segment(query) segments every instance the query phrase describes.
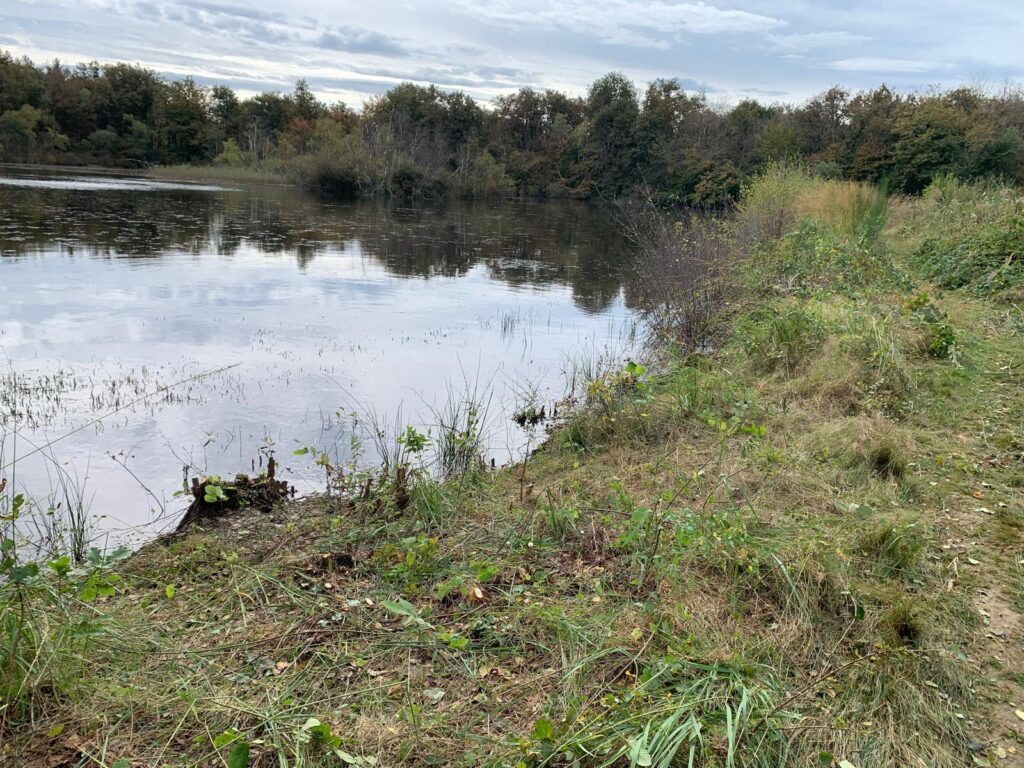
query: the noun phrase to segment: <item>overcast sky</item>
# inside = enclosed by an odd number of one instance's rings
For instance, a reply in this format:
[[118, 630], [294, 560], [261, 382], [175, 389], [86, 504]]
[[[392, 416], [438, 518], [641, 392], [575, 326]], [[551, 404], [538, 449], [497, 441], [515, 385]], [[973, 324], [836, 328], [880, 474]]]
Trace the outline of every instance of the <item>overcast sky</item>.
[[1024, 0], [714, 0], [706, 3], [665, 0], [367, 0], [167, 0], [0, 0], [0, 48], [38, 60], [140, 62], [170, 77], [192, 74], [202, 83], [226, 83], [245, 93], [264, 90], [288, 90], [303, 76], [321, 98], [359, 107], [366, 98], [404, 80], [462, 89], [485, 100], [525, 85], [581, 93], [590, 81], [611, 70], [623, 71], [640, 85], [658, 77], [676, 77], [688, 88], [705, 90], [714, 99], [729, 103], [750, 96], [766, 101], [800, 101], [837, 83], [856, 89], [886, 83], [908, 91], [935, 85], [979, 84], [997, 87], [1024, 79]]

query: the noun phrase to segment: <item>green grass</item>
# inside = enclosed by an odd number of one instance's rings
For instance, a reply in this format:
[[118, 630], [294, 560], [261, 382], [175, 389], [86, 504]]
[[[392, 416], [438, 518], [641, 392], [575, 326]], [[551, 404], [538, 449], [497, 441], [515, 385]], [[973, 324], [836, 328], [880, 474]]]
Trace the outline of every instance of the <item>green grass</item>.
[[927, 191], [928, 204], [922, 227], [927, 234], [914, 253], [922, 272], [943, 288], [968, 289], [976, 293], [991, 294], [1011, 292], [1019, 296], [1024, 287], [1024, 201], [1019, 190], [1010, 190], [988, 184], [968, 185], [950, 178], [944, 178], [934, 183]]
[[[784, 200], [786, 225], [779, 240], [762, 230], [742, 273], [749, 285], [734, 317], [732, 337], [714, 354], [679, 359], [666, 352], [652, 371], [597, 371], [527, 466], [490, 471], [460, 457], [453, 479], [438, 482], [412, 470], [399, 484], [392, 467], [353, 502], [327, 497], [214, 522], [102, 570], [120, 578], [106, 594], [82, 600], [84, 573], [60, 578], [47, 569], [23, 591], [27, 608], [7, 599], [4, 626], [20, 620], [37, 638], [3, 719], [5, 753], [40, 767], [61, 755], [74, 765], [234, 765], [269, 765], [660, 766], [961, 766], [1021, 745], [1011, 703], [1024, 701], [1021, 645], [986, 640], [986, 610], [1022, 611], [1021, 515], [1024, 469], [1023, 325], [1008, 305], [967, 290], [938, 293], [916, 256], [940, 216], [935, 198], [891, 203], [885, 232], [869, 235], [880, 213], [871, 191], [830, 187], [801, 173], [749, 191], [740, 222], [766, 221]], [[950, 349], [934, 355], [931, 334], [939, 321], [952, 330]], [[56, 629], [87, 622], [71, 655]], [[474, 432], [464, 412], [453, 412], [452, 435]]]

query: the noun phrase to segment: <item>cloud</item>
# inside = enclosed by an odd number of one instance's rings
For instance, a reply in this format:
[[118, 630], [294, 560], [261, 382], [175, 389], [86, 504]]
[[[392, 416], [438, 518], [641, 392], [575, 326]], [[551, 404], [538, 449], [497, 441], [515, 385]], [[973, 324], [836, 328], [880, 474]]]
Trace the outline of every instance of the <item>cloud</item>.
[[771, 34], [766, 37], [769, 42], [780, 49], [793, 52], [801, 52], [824, 48], [830, 48], [870, 42], [872, 38], [867, 35], [841, 31], [824, 31], [822, 32], [779, 34]]
[[316, 43], [318, 47], [329, 50], [397, 56], [405, 56], [409, 53], [398, 39], [371, 30], [348, 26], [339, 26], [328, 29], [322, 33]]
[[605, 43], [636, 46], [651, 45], [664, 49], [670, 46], [672, 40], [686, 34], [702, 35], [759, 33], [785, 26], [785, 20], [765, 15], [736, 9], [721, 9], [703, 2], [677, 2], [633, 0], [607, 0], [603, 2], [588, 0], [564, 0], [558, 3], [516, 2], [509, 0], [482, 0], [463, 6], [467, 12], [492, 24], [539, 28], [555, 28], [589, 35]]
[[842, 0], [393, 0], [377, 3], [354, 0], [291, 0], [287, 6], [273, 0], [0, 0], [0, 47], [39, 61], [135, 61], [178, 78], [193, 73], [204, 81], [236, 85], [245, 95], [268, 87], [290, 89], [295, 80], [305, 77], [320, 97], [357, 103], [404, 80], [462, 89], [483, 101], [525, 85], [581, 94], [594, 79], [609, 71], [621, 71], [640, 85], [660, 77], [678, 77], [687, 89], [717, 93], [724, 105], [751, 96], [797, 102], [840, 82], [849, 89], [873, 88], [882, 80], [909, 90], [940, 82], [1018, 82], [1024, 73], [1024, 51], [1019, 42], [1020, 0], [949, 0], [938, 4], [915, 0], [862, 0], [855, 8]]
[[287, 17], [282, 14], [264, 12], [232, 5], [201, 0], [182, 0], [176, 3], [156, 3], [147, 1], [132, 4], [131, 11], [138, 18], [163, 24], [170, 22], [180, 24], [192, 30], [222, 34], [226, 32], [243, 39], [265, 43], [278, 44], [296, 40], [296, 32], [287, 22]]
[[274, 22], [281, 24], [289, 23], [289, 16], [282, 12], [261, 11], [255, 8], [235, 5], [226, 3], [212, 2], [205, 0], [179, 0], [178, 4], [216, 15], [234, 16], [263, 21]]
[[832, 69], [843, 71], [854, 72], [913, 74], [922, 74], [939, 70], [948, 69], [949, 65], [941, 64], [932, 61], [877, 57], [855, 57], [830, 62], [827, 66]]

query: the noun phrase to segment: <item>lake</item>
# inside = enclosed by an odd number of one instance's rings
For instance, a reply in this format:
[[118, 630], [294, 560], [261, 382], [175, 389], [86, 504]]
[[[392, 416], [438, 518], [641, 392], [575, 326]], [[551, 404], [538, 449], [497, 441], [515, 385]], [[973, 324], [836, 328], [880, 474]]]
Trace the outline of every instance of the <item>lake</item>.
[[231, 189], [101, 174], [0, 168], [0, 467], [0, 476], [45, 508], [69, 485], [81, 493], [105, 542], [136, 543], [174, 525], [186, 502], [174, 496], [186, 476], [250, 471], [273, 452], [287, 479], [303, 493], [323, 488], [323, 472], [294, 450], [310, 445], [342, 461], [375, 461], [364, 434], [371, 412], [384, 422], [432, 429], [435, 409], [468, 392], [485, 404], [488, 457], [504, 463], [522, 457], [528, 436], [510, 418], [529, 399], [551, 404], [563, 397], [577, 360], [628, 357], [636, 331], [627, 287], [634, 256], [606, 209], [570, 202], [410, 205], [374, 202], [328, 203], [286, 187]]

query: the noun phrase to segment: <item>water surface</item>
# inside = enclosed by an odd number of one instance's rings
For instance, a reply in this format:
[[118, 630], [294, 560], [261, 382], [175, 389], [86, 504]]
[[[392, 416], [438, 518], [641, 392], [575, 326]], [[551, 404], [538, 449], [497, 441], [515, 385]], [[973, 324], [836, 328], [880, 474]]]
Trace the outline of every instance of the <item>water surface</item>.
[[432, 408], [468, 386], [490, 401], [488, 447], [498, 462], [519, 456], [525, 437], [508, 418], [527, 390], [536, 389], [544, 402], [563, 395], [567, 357], [627, 348], [631, 323], [626, 280], [633, 255], [601, 208], [573, 203], [403, 205], [372, 203], [328, 204], [289, 188], [226, 189], [115, 176], [0, 169], [0, 429], [4, 434], [2, 465], [56, 439], [50, 448], [1, 472], [36, 499], [43, 499], [69, 475], [84, 488], [100, 527], [117, 538], [139, 538], [171, 523], [184, 504], [172, 496], [186, 473], [249, 471], [259, 454], [273, 451], [299, 490], [314, 490], [322, 480], [307, 458], [293, 457], [295, 448], [312, 444], [346, 460], [352, 451], [352, 411], [370, 409], [429, 429]]

